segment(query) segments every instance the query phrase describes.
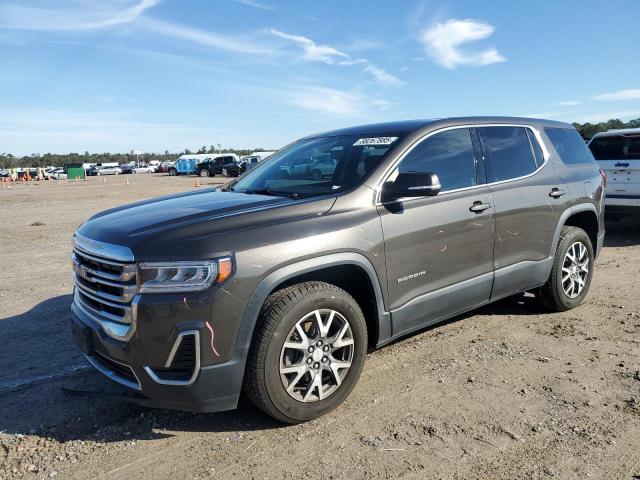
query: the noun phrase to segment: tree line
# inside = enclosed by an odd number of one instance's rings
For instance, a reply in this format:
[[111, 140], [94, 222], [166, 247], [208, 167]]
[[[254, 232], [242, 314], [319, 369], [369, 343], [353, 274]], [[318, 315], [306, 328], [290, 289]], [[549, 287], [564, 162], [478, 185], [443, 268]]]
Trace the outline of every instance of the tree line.
[[[209, 147], [204, 146], [194, 152], [188, 149], [178, 153], [173, 153], [166, 151], [163, 153], [142, 153], [138, 155], [131, 153], [90, 153], [86, 151], [82, 153], [52, 154], [53, 153], [40, 154], [36, 153], [24, 156], [15, 156], [9, 153], [0, 153], [0, 169], [4, 169], [30, 167], [62, 166], [70, 163], [98, 163], [117, 162], [121, 164], [138, 161], [143, 162], [147, 162], [151, 160], [168, 161], [175, 161], [181, 154], [206, 153], [217, 153], [218, 151], [213, 145]], [[249, 154], [255, 151], [261, 151], [264, 149], [258, 148], [253, 149], [224, 149], [221, 153], [233, 153], [240, 156]]]
[[[212, 145], [208, 147], [203, 146], [195, 152], [187, 149], [179, 153], [171, 153], [167, 150], [163, 153], [143, 153], [137, 156], [131, 153], [90, 153], [86, 151], [82, 154], [78, 153], [58, 154], [39, 154], [35, 153], [27, 156], [18, 157], [8, 153], [0, 153], [0, 169], [27, 167], [62, 166], [68, 163], [99, 163], [116, 162], [121, 163], [135, 162], [137, 159], [142, 162], [147, 162], [151, 160], [172, 161], [184, 154], [201, 153], [217, 153], [217, 149]], [[640, 128], [640, 117], [626, 122], [616, 119], [612, 119], [605, 122], [595, 123], [573, 123], [573, 125], [585, 140], [589, 140], [597, 133], [612, 129], [633, 128]], [[238, 155], [247, 155], [254, 151], [262, 151], [262, 147], [252, 149], [225, 149], [222, 153], [234, 153]]]
[[624, 122], [618, 119], [612, 119], [607, 121], [594, 124], [588, 122], [583, 124], [577, 123], [573, 123], [573, 125], [580, 134], [585, 140], [589, 140], [597, 133], [606, 131], [612, 129], [635, 128], [640, 128], [640, 117], [626, 122]]

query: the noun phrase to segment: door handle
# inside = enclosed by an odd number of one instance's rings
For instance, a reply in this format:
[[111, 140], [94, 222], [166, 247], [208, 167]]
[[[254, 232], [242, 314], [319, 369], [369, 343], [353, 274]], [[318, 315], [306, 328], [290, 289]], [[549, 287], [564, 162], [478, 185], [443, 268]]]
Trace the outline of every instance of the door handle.
[[475, 201], [469, 210], [472, 212], [479, 214], [486, 210], [491, 208], [491, 205], [487, 203], [483, 203], [480, 201]]
[[561, 190], [555, 187], [554, 187], [548, 195], [554, 198], [559, 198], [567, 193], [567, 191], [565, 190]]

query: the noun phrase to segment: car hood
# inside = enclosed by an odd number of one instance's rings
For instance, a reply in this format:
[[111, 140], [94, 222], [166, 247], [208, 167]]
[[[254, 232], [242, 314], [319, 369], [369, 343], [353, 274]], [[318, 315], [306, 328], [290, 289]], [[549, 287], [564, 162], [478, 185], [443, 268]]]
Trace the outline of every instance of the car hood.
[[156, 198], [107, 210], [93, 216], [80, 227], [77, 232], [88, 239], [129, 247], [137, 258], [152, 259], [167, 258], [178, 253], [194, 240], [221, 235], [236, 230], [256, 227], [262, 224], [289, 221], [319, 214], [328, 211], [335, 201], [334, 197], [318, 199], [297, 200], [281, 197], [220, 191], [209, 189]]

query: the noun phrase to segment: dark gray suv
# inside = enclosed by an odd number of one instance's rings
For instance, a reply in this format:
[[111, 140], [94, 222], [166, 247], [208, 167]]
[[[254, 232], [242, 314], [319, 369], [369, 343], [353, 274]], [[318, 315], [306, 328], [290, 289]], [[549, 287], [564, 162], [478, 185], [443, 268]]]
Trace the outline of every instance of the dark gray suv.
[[[242, 390], [263, 410], [280, 421], [293, 423], [313, 419], [333, 409], [347, 397], [360, 376], [366, 352], [425, 327], [496, 300], [525, 291], [533, 292], [552, 310], [567, 310], [580, 304], [587, 294], [604, 234], [603, 217], [604, 176], [573, 126], [564, 123], [521, 118], [473, 117], [367, 125], [319, 134], [296, 141], [225, 187], [158, 198], [101, 212], [84, 223], [74, 235], [73, 263], [75, 275], [72, 324], [75, 341], [93, 367], [131, 390], [121, 398], [149, 406], [208, 412], [235, 408]], [[322, 163], [332, 168], [321, 176], [282, 168], [295, 162]]]

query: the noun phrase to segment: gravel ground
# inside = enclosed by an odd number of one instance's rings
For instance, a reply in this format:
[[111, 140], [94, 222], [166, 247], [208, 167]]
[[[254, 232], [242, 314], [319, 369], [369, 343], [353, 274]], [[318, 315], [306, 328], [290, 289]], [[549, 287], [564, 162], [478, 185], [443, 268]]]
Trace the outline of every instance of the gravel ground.
[[[194, 188], [194, 178], [172, 178], [160, 175], [131, 175], [127, 186], [123, 176], [72, 183], [52, 181], [0, 189], [0, 255], [3, 267], [0, 295], [0, 478], [149, 478], [341, 478], [352, 479], [379, 478], [584, 478], [639, 479], [640, 471], [640, 221], [611, 221], [586, 304], [566, 313], [548, 313], [529, 296], [508, 299], [421, 332], [369, 355], [360, 382], [344, 405], [326, 417], [299, 426], [283, 426], [267, 418], [244, 400], [237, 411], [206, 415], [144, 409], [134, 405], [63, 395], [61, 387], [120, 392], [119, 388], [88, 367], [71, 342], [68, 326], [71, 293], [70, 238], [74, 229], [90, 215], [105, 208], [156, 195]], [[207, 185], [222, 181], [211, 177]]]

